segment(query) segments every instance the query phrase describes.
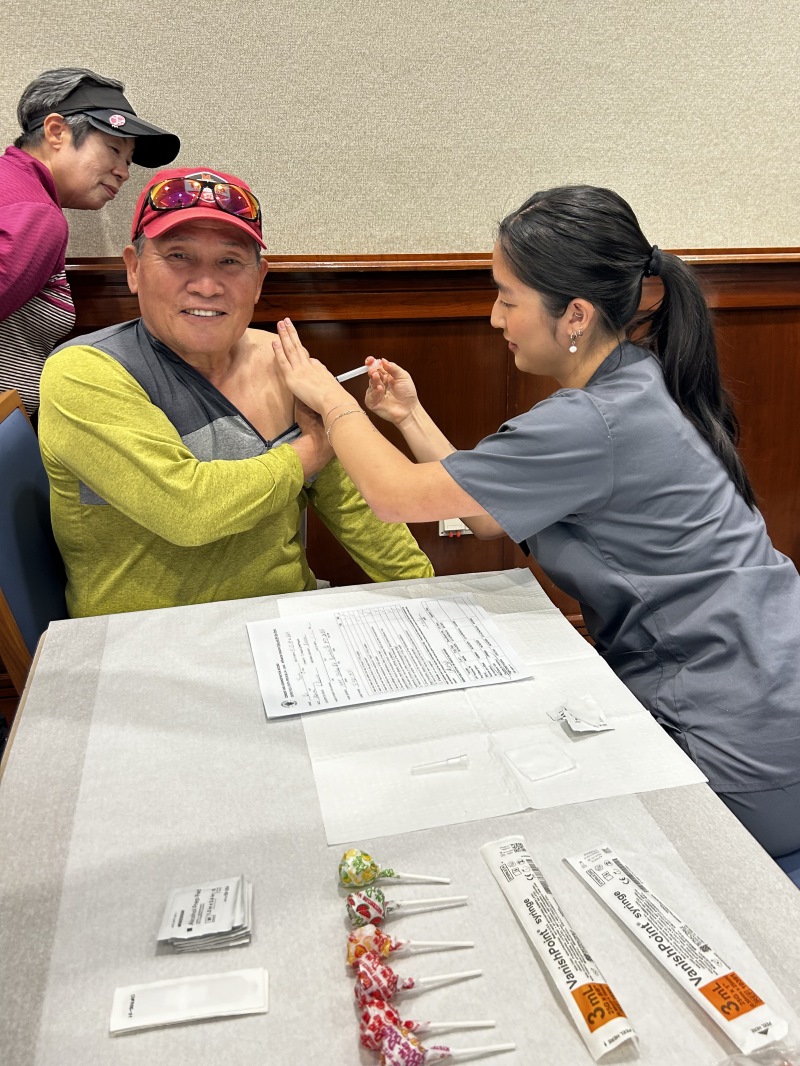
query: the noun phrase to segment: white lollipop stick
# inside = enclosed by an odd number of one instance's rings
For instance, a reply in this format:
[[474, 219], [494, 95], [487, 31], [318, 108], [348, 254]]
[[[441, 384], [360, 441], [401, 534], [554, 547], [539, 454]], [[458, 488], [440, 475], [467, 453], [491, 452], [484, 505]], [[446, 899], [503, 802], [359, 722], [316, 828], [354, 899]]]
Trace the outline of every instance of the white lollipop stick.
[[425, 1020], [409, 1019], [400, 1014], [396, 1007], [378, 997], [366, 999], [361, 1005], [361, 1014], [359, 1023], [362, 1045], [373, 1050], [379, 1050], [383, 1042], [383, 1034], [386, 1027], [399, 1026], [415, 1036], [419, 1033], [433, 1033], [450, 1030], [494, 1027], [496, 1023], [492, 1021], [446, 1022], [432, 1022]]
[[423, 899], [398, 901], [387, 901], [386, 907], [387, 911], [412, 910], [420, 907], [443, 908], [457, 906], [465, 904], [468, 900], [468, 896], [456, 896], [452, 897], [439, 897]]
[[426, 1046], [420, 1043], [414, 1034], [396, 1025], [390, 1024], [383, 1027], [381, 1043], [381, 1066], [403, 1066], [410, 1063], [427, 1065], [449, 1059], [460, 1061], [515, 1050], [516, 1045], [512, 1043], [493, 1045], [464, 1049], [454, 1049], [446, 1045], [436, 1045]]
[[[516, 1043], [502, 1044], [478, 1047], [466, 1049], [456, 1049], [448, 1048], [446, 1057], [456, 1061], [463, 1061], [474, 1058], [497, 1054], [509, 1051], [516, 1050]], [[436, 1047], [430, 1047], [429, 1053], [435, 1051]], [[430, 1061], [434, 1061], [431, 1056]]]
[[433, 986], [468, 979], [482, 975], [482, 969], [473, 970], [441, 975], [429, 976], [409, 979], [413, 981], [413, 986], [404, 989], [401, 986], [403, 978], [398, 986], [398, 992], [412, 990], [418, 988], [422, 989]]
[[387, 1003], [395, 994], [441, 985], [480, 976], [483, 971], [477, 970], [423, 977], [403, 976], [398, 975], [375, 954], [368, 952], [360, 959], [354, 991], [354, 995], [360, 1008], [365, 1009], [370, 999], [378, 998]]
[[423, 1032], [433, 1034], [440, 1032], [462, 1030], [488, 1028], [496, 1027], [496, 1021], [492, 1020], [479, 1020], [481, 1021], [457, 1022], [440, 1022], [432, 1023], [428, 1022], [420, 1023], [418, 1027], [413, 1032]]
[[363, 890], [352, 893], [347, 897], [346, 903], [348, 916], [353, 926], [360, 928], [368, 925], [378, 925], [398, 911], [411, 914], [426, 910], [436, 910], [461, 905], [467, 902], [467, 896], [429, 898], [397, 901], [387, 900], [382, 890], [372, 885], [367, 885]]
[[403, 942], [402, 946], [395, 949], [395, 953], [400, 954], [413, 954], [419, 952], [441, 950], [451, 950], [474, 947], [474, 942], [470, 941], [439, 942], [435, 941], [414, 941]]
[[345, 850], [339, 865], [339, 882], [344, 887], [362, 887], [372, 885], [374, 881], [415, 882], [449, 884], [450, 878], [431, 875], [424, 875], [398, 871], [392, 866], [383, 867], [366, 852], [357, 848]]
[[459, 941], [447, 942], [394, 939], [373, 924], [366, 924], [355, 929], [348, 935], [347, 960], [350, 965], [357, 966], [361, 957], [367, 952], [371, 951], [383, 958], [393, 954], [404, 955], [427, 951], [448, 950], [474, 947], [474, 941]]
[[391, 875], [387, 873], [381, 873], [380, 880], [397, 883], [404, 882], [447, 884], [451, 883], [450, 878], [436, 876], [405, 873], [398, 871], [394, 871]]

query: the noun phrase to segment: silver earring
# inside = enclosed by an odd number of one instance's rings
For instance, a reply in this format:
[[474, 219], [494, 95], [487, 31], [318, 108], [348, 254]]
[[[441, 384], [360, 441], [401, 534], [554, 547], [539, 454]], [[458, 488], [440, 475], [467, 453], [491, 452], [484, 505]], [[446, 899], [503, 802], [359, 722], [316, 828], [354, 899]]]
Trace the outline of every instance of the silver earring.
[[577, 338], [582, 336], [584, 330], [578, 330], [577, 333], [573, 331], [570, 335], [571, 344], [568, 350], [571, 354], [575, 354], [578, 351], [576, 342]]

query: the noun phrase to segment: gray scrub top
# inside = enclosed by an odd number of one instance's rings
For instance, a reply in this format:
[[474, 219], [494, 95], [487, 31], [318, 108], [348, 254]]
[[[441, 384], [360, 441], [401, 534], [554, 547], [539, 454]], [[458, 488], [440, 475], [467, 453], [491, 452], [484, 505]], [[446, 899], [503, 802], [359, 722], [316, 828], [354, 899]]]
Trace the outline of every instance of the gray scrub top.
[[747, 792], [800, 783], [800, 579], [792, 562], [772, 546], [761, 515], [748, 508], [718, 458], [668, 395], [659, 363], [651, 353], [626, 342], [606, 359], [583, 389], [562, 389], [480, 442], [474, 450], [455, 452], [442, 461], [449, 474], [519, 543], [523, 542], [558, 586], [581, 602], [587, 628], [611, 668], [700, 767], [718, 792]]

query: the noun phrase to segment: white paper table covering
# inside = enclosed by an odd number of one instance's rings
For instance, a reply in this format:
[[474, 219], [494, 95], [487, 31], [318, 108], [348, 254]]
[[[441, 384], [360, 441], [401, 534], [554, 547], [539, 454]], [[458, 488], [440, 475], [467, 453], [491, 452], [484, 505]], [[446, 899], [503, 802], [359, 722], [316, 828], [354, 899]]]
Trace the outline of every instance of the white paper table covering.
[[[375, 1061], [357, 1048], [345, 946], [344, 894], [334, 883], [342, 847], [327, 847], [300, 723], [265, 721], [244, 628], [247, 620], [276, 616], [275, 601], [257, 600], [57, 624], [50, 633], [0, 790], [0, 996], [0, 1059], [16, 1066], [153, 1065], [202, 1066], [235, 1060], [238, 1066], [291, 1061], [300, 1045], [304, 1059], [338, 1066]], [[386, 864], [449, 874], [453, 891], [470, 895], [469, 907], [395, 921], [394, 933], [419, 939], [475, 939], [474, 964], [485, 969], [479, 993], [465, 985], [427, 993], [418, 1005], [429, 1017], [475, 1017], [476, 1005], [499, 1021], [495, 1037], [520, 1044], [503, 1062], [589, 1063], [579, 1038], [559, 1008], [478, 852], [481, 843], [509, 833], [523, 834], [576, 928], [586, 940], [640, 1031], [642, 1066], [711, 1066], [731, 1052], [560, 860], [605, 839], [644, 871], [676, 910], [703, 931], [764, 997], [782, 1003], [749, 949], [764, 962], [796, 1009], [800, 1009], [800, 898], [795, 889], [703, 785], [434, 829], [358, 843]], [[204, 879], [225, 868], [244, 871], [255, 883], [254, 943], [236, 953], [237, 965], [265, 965], [274, 976], [270, 1015], [113, 1038], [106, 1033], [110, 998], [115, 986], [211, 970], [208, 958], [155, 955], [154, 940], [166, 893], [173, 885]], [[443, 955], [415, 957], [413, 973], [441, 973]], [[748, 947], [697, 882], [708, 884], [747, 940]], [[298, 953], [293, 938], [312, 928], [313, 946]], [[404, 897], [430, 892], [430, 886], [406, 886]], [[680, 856], [648, 812], [666, 826]]]
[[[699, 782], [705, 777], [664, 732], [592, 648], [546, 599], [529, 571], [513, 571], [503, 575], [477, 575], [459, 579], [460, 591], [469, 591], [492, 616], [501, 632], [536, 676], [531, 680], [415, 697], [302, 716], [329, 844], [349, 842], [366, 833], [371, 836], [412, 831], [497, 815]], [[601, 707], [614, 731], [578, 737], [550, 717], [567, 698], [591, 695]], [[559, 748], [573, 769], [534, 781], [518, 772], [501, 754], [504, 749], [526, 747]], [[425, 782], [410, 772], [413, 766], [464, 754], [470, 756], [467, 770], [427, 775]], [[334, 591], [310, 605], [295, 598], [280, 602], [282, 616], [331, 607]], [[369, 602], [380, 590], [357, 593], [359, 603]], [[427, 582], [420, 582], [408, 591], [425, 597]]]

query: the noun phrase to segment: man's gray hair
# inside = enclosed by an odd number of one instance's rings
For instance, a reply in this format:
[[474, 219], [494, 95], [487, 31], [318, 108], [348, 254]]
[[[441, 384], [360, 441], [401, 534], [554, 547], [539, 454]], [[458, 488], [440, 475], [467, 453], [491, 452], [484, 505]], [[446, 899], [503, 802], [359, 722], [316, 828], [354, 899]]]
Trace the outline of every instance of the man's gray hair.
[[[95, 86], [124, 90], [123, 82], [99, 75], [88, 69], [67, 67], [45, 71], [25, 88], [20, 98], [17, 109], [17, 118], [23, 133], [14, 142], [15, 147], [24, 149], [33, 148], [44, 140], [44, 128], [40, 127], [30, 133], [26, 130], [32, 116], [43, 111], [58, 113], [59, 107], [68, 96], [83, 83]], [[78, 148], [95, 129], [84, 114], [65, 116], [65, 121], [71, 130], [74, 148]]]
[[[140, 258], [144, 249], [145, 243], [148, 238], [142, 233], [133, 240], [132, 243], [138, 259]], [[261, 252], [262, 252], [260, 245], [254, 240], [252, 242], [255, 253], [256, 261], [256, 265], [260, 265], [262, 256]]]

